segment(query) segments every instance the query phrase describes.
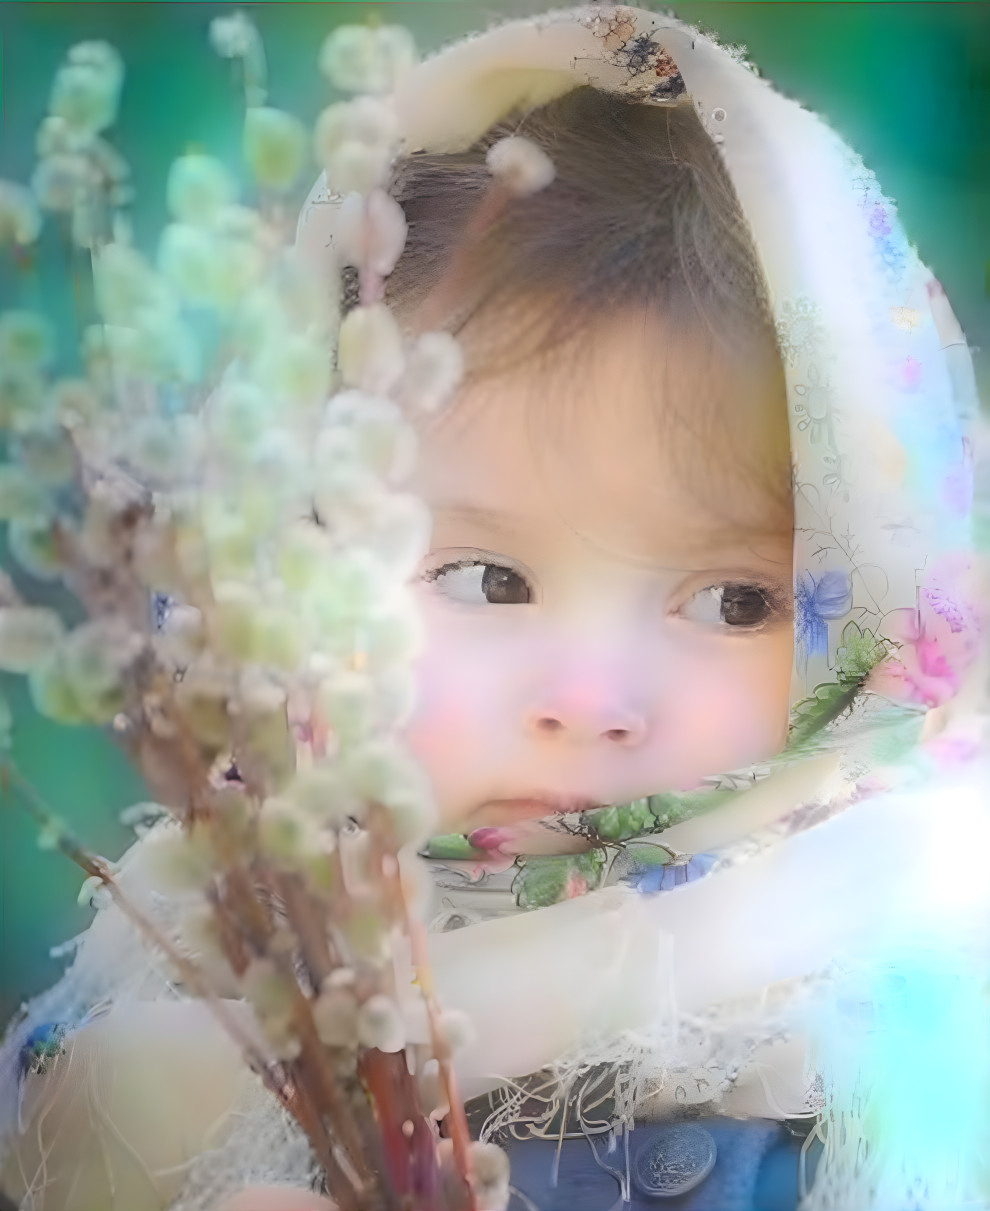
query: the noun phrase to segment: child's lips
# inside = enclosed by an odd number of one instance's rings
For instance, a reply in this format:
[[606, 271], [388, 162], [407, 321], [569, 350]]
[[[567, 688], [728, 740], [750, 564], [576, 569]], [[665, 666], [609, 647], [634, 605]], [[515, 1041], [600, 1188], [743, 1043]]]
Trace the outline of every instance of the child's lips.
[[581, 795], [572, 795], [547, 792], [537, 792], [517, 797], [488, 800], [474, 814], [483, 816], [486, 825], [498, 825], [529, 819], [536, 819], [556, 814], [574, 813], [593, 809], [603, 805], [601, 800]]

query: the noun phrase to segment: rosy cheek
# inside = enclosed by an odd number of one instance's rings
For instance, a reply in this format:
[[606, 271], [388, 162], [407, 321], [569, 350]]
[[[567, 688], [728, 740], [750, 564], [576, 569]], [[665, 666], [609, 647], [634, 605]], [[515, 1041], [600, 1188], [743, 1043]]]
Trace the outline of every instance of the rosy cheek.
[[790, 659], [789, 646], [777, 645], [772, 648], [761, 645], [746, 652], [724, 654], [718, 663], [699, 663], [694, 669], [682, 703], [686, 750], [691, 752], [696, 772], [702, 777], [742, 767], [769, 758], [782, 748], [786, 738]]

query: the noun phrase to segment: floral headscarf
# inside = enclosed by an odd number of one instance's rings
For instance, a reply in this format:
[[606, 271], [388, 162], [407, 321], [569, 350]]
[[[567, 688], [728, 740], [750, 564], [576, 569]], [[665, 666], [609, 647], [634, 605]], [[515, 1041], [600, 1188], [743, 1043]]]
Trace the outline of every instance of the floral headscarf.
[[[450, 867], [451, 879], [438, 869], [441, 886], [504, 875], [519, 906], [537, 907], [593, 888], [608, 878], [609, 860], [597, 842], [623, 842], [661, 832], [740, 793], [779, 765], [811, 752], [839, 748], [847, 775], [856, 778], [917, 739], [925, 712], [952, 699], [977, 648], [977, 620], [966, 590], [972, 491], [972, 454], [967, 430], [977, 405], [971, 357], [937, 281], [920, 260], [872, 173], [824, 120], [776, 90], [743, 59], [672, 16], [626, 7], [592, 6], [506, 23], [444, 49], [409, 73], [397, 88], [396, 106], [406, 153], [463, 151], [497, 122], [586, 84], [661, 106], [688, 94], [723, 159], [754, 238], [769, 291], [786, 381], [795, 485], [795, 642], [789, 739], [785, 752], [768, 766], [712, 776], [698, 793], [659, 795], [585, 814], [580, 824], [591, 848], [578, 856], [516, 858], [526, 841], [480, 850], [480, 836], [438, 838], [427, 852]], [[332, 259], [337, 203], [321, 176], [300, 216], [298, 241], [312, 257]], [[715, 860], [689, 862], [662, 847], [651, 851], [658, 861], [681, 858], [667, 874], [667, 886], [713, 869]]]

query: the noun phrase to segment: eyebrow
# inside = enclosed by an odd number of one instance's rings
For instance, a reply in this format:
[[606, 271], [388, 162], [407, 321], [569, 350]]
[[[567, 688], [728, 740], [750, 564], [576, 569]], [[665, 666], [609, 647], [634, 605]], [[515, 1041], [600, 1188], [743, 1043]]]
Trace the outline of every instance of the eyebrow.
[[[457, 501], [447, 501], [431, 506], [432, 515], [479, 525], [514, 536], [526, 532], [525, 518], [523, 514]], [[697, 562], [689, 562], [687, 566], [663, 565], [647, 559], [642, 561], [643, 566], [662, 571], [683, 574], [700, 574], [710, 570], [714, 574], [725, 570], [726, 563], [738, 563], [738, 548], [726, 541], [724, 534], [709, 534], [704, 538], [700, 536], [691, 550], [697, 554]], [[777, 562], [756, 556], [756, 562], [764, 565], [768, 577], [772, 578], [777, 574], [769, 569]], [[753, 531], [747, 535], [751, 538], [771, 537], [768, 532]], [[785, 572], [782, 564], [780, 577], [790, 579], [791, 567], [788, 561]], [[704, 566], [708, 559], [712, 561], [712, 568]], [[743, 541], [743, 535], [737, 535], [737, 541]], [[744, 574], [740, 568], [738, 575]]]
[[470, 504], [466, 502], [453, 501], [439, 503], [431, 506], [432, 514], [485, 526], [509, 533], [520, 533], [524, 527], [524, 515], [501, 510]]

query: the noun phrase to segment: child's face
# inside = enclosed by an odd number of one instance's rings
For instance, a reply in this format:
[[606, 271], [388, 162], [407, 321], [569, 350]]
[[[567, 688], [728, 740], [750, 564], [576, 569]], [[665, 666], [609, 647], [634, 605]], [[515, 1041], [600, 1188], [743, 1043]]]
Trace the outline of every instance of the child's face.
[[[629, 320], [604, 323], [585, 341], [586, 361], [556, 353], [543, 369], [523, 368], [463, 391], [450, 412], [422, 436], [415, 488], [434, 511], [433, 539], [418, 588], [428, 636], [417, 670], [419, 699], [405, 738], [433, 778], [444, 831], [463, 831], [695, 786], [705, 777], [769, 758], [785, 740], [792, 658], [791, 589], [792, 515], [737, 471], [746, 457], [759, 458], [773, 425], [786, 424], [778, 377], [708, 361], [698, 389], [716, 390], [740, 415], [751, 416], [745, 450], [730, 442], [733, 456], [714, 468], [711, 442], [682, 438], [686, 422], [663, 414], [662, 330]], [[674, 348], [672, 375], [689, 352], [682, 338]], [[663, 429], [680, 425], [672, 440]]]

